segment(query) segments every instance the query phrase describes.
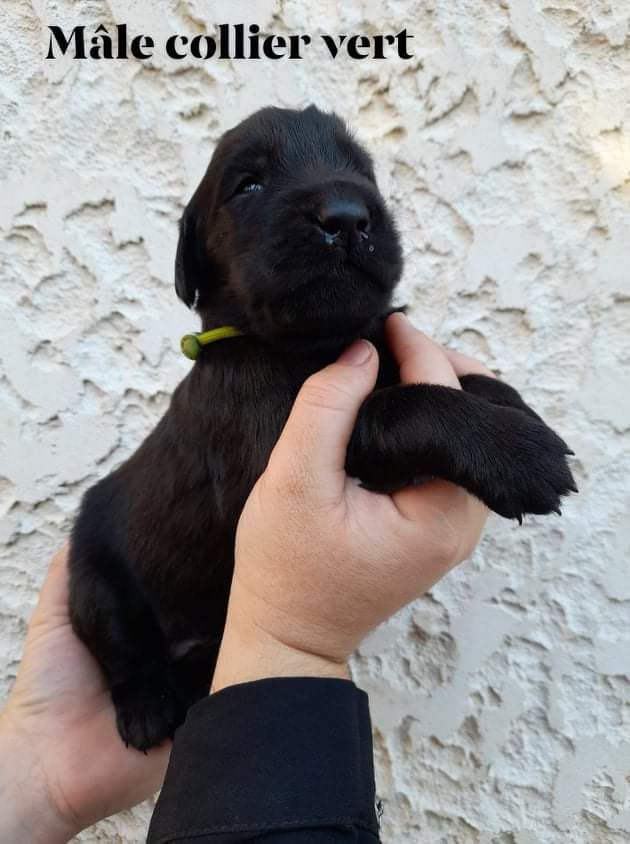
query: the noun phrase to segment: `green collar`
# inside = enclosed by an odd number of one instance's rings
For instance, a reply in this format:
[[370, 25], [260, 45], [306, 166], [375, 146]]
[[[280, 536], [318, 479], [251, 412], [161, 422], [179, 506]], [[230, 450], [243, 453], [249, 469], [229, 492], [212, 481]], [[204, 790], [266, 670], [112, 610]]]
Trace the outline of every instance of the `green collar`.
[[238, 336], [242, 336], [242, 332], [231, 326], [224, 326], [200, 333], [185, 335], [181, 340], [180, 346], [183, 353], [186, 357], [192, 360], [196, 360], [201, 352], [203, 347], [217, 341]]

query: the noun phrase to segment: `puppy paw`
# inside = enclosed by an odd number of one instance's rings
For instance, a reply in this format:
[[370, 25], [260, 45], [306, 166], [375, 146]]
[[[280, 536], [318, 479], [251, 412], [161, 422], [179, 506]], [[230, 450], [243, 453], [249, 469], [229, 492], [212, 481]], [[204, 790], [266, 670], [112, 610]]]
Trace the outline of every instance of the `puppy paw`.
[[478, 396], [498, 406], [515, 408], [522, 411], [540, 422], [544, 422], [534, 410], [525, 403], [519, 393], [508, 384], [498, 379], [480, 374], [463, 375], [459, 380], [463, 390], [470, 394]]
[[181, 709], [178, 705], [175, 693], [168, 683], [140, 677], [140, 678], [115, 686], [111, 691], [116, 714], [116, 721], [119, 733], [125, 744], [145, 753], [151, 748], [159, 745], [168, 738], [172, 738], [177, 727], [182, 721]]
[[561, 497], [578, 491], [566, 458], [573, 453], [560, 437], [544, 423], [530, 416], [519, 413], [520, 418], [509, 433], [507, 439], [496, 461], [490, 482], [485, 484], [478, 495], [492, 510], [507, 518], [516, 518], [521, 524], [523, 515], [527, 513], [545, 515], [553, 512], [560, 514]]

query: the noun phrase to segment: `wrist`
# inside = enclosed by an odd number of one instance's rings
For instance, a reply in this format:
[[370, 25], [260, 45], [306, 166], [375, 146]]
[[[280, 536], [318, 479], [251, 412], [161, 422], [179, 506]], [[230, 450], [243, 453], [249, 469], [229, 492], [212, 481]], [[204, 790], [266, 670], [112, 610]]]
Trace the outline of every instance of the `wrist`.
[[4, 760], [0, 768], [0, 841], [9, 841], [13, 844], [66, 844], [79, 830], [75, 829], [65, 820], [55, 804], [44, 772], [39, 761], [32, 753], [30, 743], [23, 732], [6, 711], [0, 715], [0, 759]]
[[351, 678], [346, 660], [341, 660], [322, 655], [287, 644], [256, 625], [244, 620], [229, 617], [226, 626], [218, 658], [211, 691], [216, 692], [228, 686], [264, 679], [280, 677], [325, 677], [349, 680]]

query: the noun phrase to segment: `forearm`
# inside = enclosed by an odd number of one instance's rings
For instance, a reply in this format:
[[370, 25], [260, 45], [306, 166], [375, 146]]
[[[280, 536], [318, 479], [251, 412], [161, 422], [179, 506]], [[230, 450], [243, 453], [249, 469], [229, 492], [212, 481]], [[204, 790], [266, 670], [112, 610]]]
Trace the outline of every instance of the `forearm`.
[[50, 786], [38, 762], [29, 751], [29, 742], [6, 712], [0, 715], [0, 841], [15, 844], [65, 844], [74, 834], [58, 815], [50, 796]]

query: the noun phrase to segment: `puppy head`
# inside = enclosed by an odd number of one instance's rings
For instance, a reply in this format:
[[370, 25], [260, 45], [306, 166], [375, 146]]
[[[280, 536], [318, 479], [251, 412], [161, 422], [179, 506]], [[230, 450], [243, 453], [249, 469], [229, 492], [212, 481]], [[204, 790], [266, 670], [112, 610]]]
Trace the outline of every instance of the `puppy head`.
[[394, 224], [376, 185], [371, 157], [351, 137], [343, 122], [334, 114], [326, 114], [312, 106], [302, 111], [274, 108], [261, 109], [222, 136], [203, 179], [186, 210], [181, 223], [176, 265], [176, 292], [188, 306], [196, 306], [208, 326], [228, 316], [240, 328], [279, 344], [321, 345], [356, 335], [369, 320], [385, 312], [402, 269], [401, 249]]

